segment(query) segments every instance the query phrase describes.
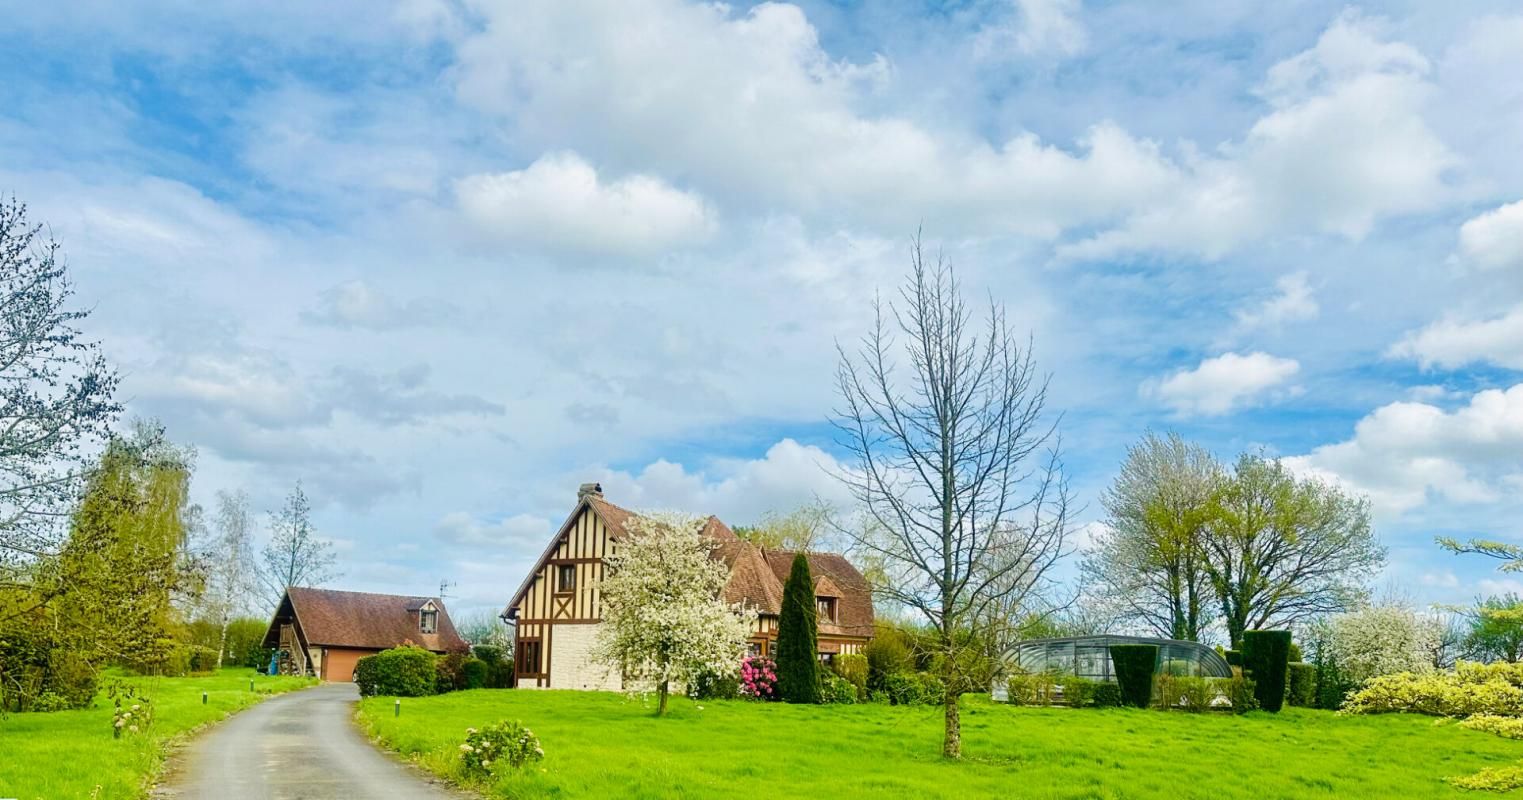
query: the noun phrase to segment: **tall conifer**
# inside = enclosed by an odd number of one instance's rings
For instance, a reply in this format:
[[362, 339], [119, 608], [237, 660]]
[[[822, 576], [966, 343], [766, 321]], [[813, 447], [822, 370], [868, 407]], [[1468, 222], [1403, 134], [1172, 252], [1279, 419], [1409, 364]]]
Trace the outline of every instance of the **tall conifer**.
[[780, 696], [786, 701], [796, 703], [820, 703], [819, 663], [817, 656], [817, 609], [809, 563], [804, 553], [798, 553], [795, 558], [784, 590], [780, 612], [776, 659]]

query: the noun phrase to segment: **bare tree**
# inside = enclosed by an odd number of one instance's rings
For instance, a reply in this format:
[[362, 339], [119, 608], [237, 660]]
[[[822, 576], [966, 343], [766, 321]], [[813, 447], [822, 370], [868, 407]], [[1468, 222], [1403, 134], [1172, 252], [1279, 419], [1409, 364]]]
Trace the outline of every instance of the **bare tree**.
[[[854, 354], [841, 347], [838, 379], [842, 405], [835, 422], [857, 466], [841, 476], [870, 523], [840, 528], [857, 549], [881, 557], [886, 575], [876, 588], [880, 595], [924, 618], [934, 631], [938, 667], [946, 684], [943, 755], [961, 758], [959, 696], [992, 625], [1037, 588], [1061, 552], [1068, 522], [1068, 489], [1061, 472], [1055, 427], [1043, 421], [1047, 383], [1036, 371], [1029, 348], [1022, 350], [1009, 334], [1003, 308], [991, 299], [983, 331], [974, 330], [974, 312], [963, 302], [953, 270], [941, 257], [928, 266], [918, 236], [911, 249], [912, 271], [896, 303], [875, 302], [875, 324]], [[908, 370], [898, 373], [896, 336], [902, 336]]]
[[39, 558], [56, 554], [65, 532], [67, 519], [94, 463], [95, 447], [104, 443], [120, 407], [112, 398], [118, 379], [95, 343], [82, 340], [74, 325], [89, 313], [65, 308], [73, 293], [59, 254], [59, 245], [26, 220], [26, 207], [13, 199], [0, 202], [0, 584], [16, 579], [19, 568]]
[[1214, 516], [1214, 502], [1224, 483], [1226, 473], [1210, 452], [1171, 433], [1162, 438], [1151, 432], [1129, 450], [1118, 475], [1101, 500], [1107, 512], [1105, 528], [1085, 554], [1082, 570], [1086, 583], [1112, 606], [1122, 610], [1124, 617], [1163, 637], [1197, 642], [1215, 619], [1215, 596], [1206, 566], [1203, 539]]
[[331, 544], [317, 536], [311, 522], [310, 502], [298, 482], [281, 510], [271, 521], [271, 539], [262, 550], [257, 571], [261, 586], [271, 598], [271, 606], [278, 604], [286, 589], [293, 586], [318, 586], [338, 576], [335, 566], [336, 560]]

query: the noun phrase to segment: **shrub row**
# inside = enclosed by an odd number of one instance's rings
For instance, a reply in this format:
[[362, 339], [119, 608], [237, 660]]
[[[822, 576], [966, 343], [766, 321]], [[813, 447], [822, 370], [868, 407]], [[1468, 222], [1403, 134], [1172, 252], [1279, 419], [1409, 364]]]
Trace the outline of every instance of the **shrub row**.
[[1478, 715], [1523, 716], [1523, 665], [1503, 663], [1484, 665], [1461, 662], [1453, 672], [1417, 674], [1401, 673], [1373, 678], [1349, 696], [1343, 705], [1343, 712], [1363, 714], [1392, 713], [1415, 713], [1439, 716], [1465, 716]]
[[402, 646], [359, 659], [353, 677], [363, 696], [396, 696], [415, 697], [466, 689], [505, 688], [512, 682], [512, 666], [503, 659], [501, 649], [490, 647], [478, 647], [475, 654], [456, 652], [440, 656], [417, 646]]

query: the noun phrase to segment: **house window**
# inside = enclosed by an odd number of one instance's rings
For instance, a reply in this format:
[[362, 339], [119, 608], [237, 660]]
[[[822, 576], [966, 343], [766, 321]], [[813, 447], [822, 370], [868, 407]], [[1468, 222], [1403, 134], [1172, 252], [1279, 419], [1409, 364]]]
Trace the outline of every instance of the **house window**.
[[572, 592], [576, 587], [576, 570], [575, 565], [569, 564], [564, 564], [557, 567], [557, 582], [556, 584], [558, 592]]
[[437, 628], [438, 614], [438, 610], [425, 609], [420, 612], [420, 622], [419, 626], [422, 633], [429, 634], [436, 632]]
[[752, 657], [758, 657], [762, 655], [762, 643], [760, 642], [752, 641], [748, 643], [748, 655]]
[[516, 669], [519, 675], [538, 675], [540, 671], [540, 651], [541, 643], [537, 640], [525, 640], [519, 642], [517, 650], [518, 661]]
[[832, 597], [817, 597], [817, 614], [819, 619], [831, 622], [836, 622], [836, 598]]

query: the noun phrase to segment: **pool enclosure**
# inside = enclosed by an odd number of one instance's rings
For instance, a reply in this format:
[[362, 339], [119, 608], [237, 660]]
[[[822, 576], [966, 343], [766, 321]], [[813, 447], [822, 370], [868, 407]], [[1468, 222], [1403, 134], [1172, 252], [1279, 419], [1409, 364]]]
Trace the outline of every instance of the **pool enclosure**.
[[1231, 667], [1215, 650], [1199, 643], [1179, 640], [1115, 635], [1092, 636], [1031, 640], [1017, 646], [1014, 660], [1021, 670], [1028, 673], [1048, 672], [1074, 675], [1101, 681], [1115, 681], [1115, 675], [1109, 652], [1109, 646], [1120, 644], [1150, 644], [1159, 646], [1157, 672], [1185, 676], [1210, 677], [1232, 677]]

